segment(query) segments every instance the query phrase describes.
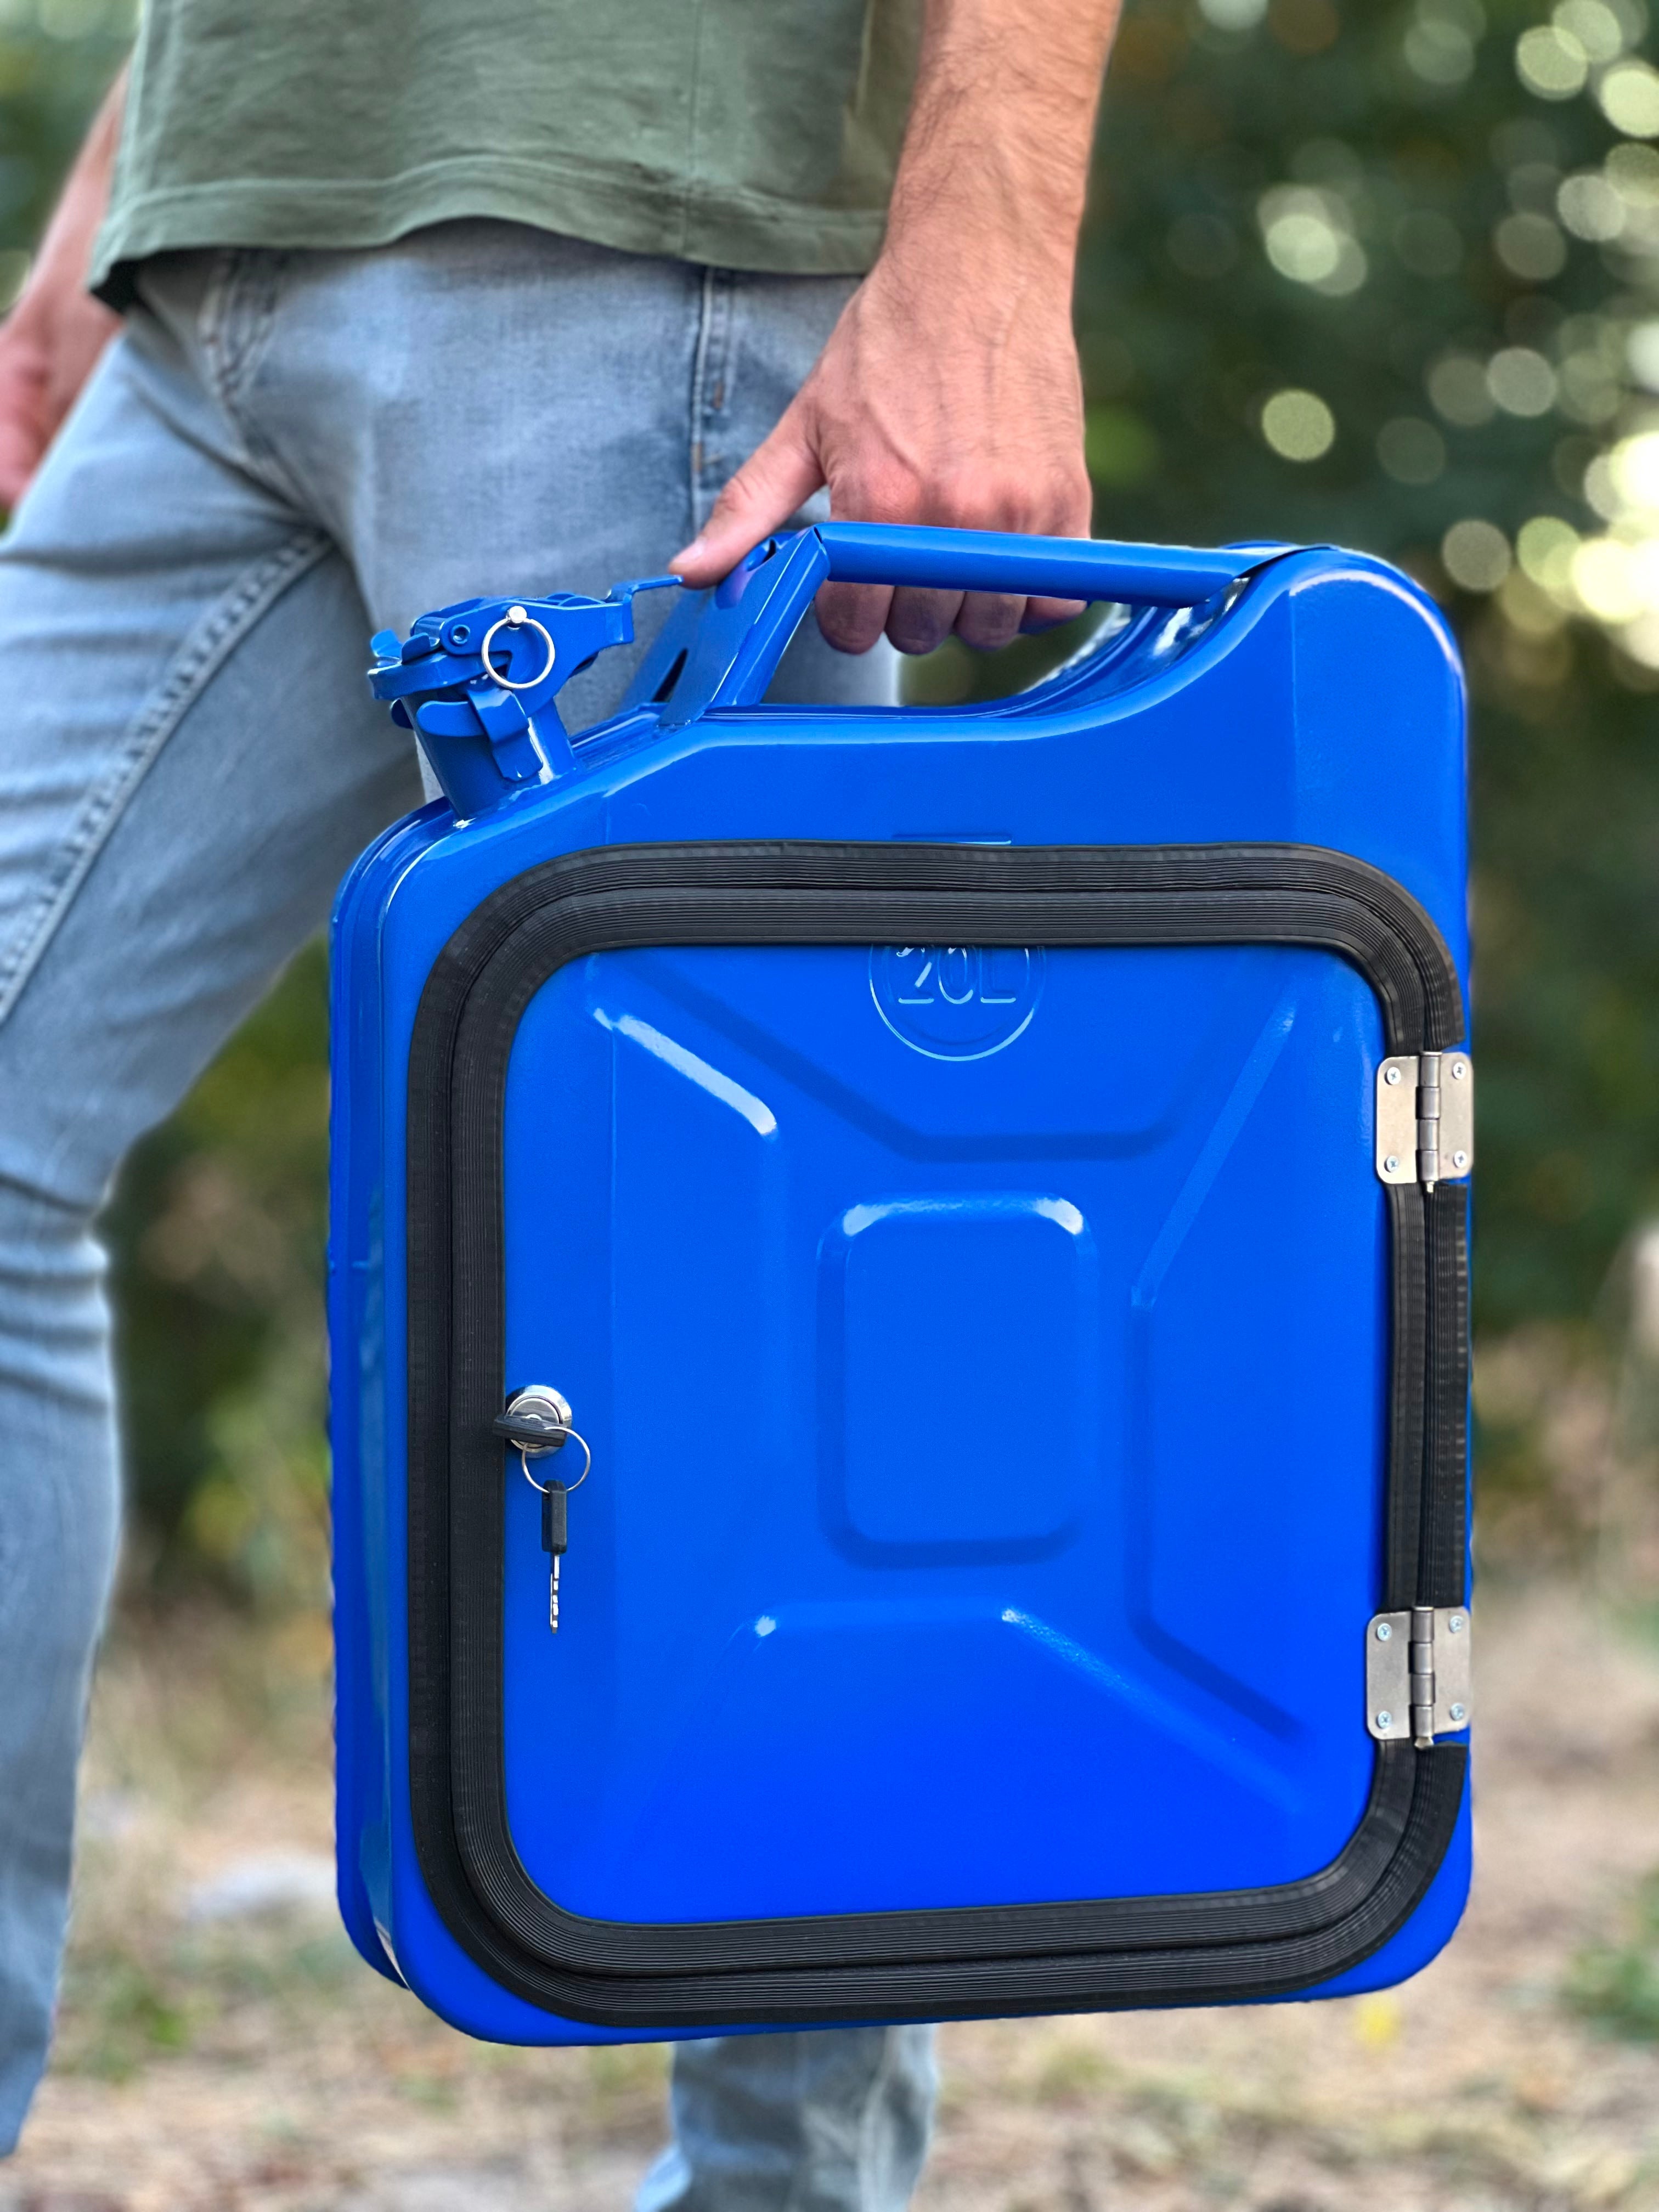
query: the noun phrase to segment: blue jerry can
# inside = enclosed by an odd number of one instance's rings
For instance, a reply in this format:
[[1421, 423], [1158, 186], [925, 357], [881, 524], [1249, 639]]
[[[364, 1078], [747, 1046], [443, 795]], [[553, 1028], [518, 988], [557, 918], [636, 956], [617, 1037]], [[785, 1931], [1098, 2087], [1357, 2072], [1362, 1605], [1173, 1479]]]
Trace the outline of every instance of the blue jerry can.
[[[1467, 1178], [1470, 1165], [1462, 688], [1446, 627], [1415, 585], [1377, 561], [1328, 549], [1199, 551], [830, 525], [769, 543], [708, 599], [682, 598], [613, 719], [570, 740], [551, 702], [568, 674], [631, 633], [631, 597], [466, 602], [376, 641], [375, 691], [417, 728], [448, 795], [387, 830], [349, 876], [335, 917], [332, 1330], [341, 1903], [362, 1952], [473, 2034], [523, 2043], [1345, 1994], [1399, 1981], [1445, 1942], [1468, 1887]], [[987, 706], [856, 711], [765, 703], [769, 673], [825, 576], [1076, 595], [1127, 610], [1055, 676]], [[556, 1632], [544, 1539], [568, 1523]]]

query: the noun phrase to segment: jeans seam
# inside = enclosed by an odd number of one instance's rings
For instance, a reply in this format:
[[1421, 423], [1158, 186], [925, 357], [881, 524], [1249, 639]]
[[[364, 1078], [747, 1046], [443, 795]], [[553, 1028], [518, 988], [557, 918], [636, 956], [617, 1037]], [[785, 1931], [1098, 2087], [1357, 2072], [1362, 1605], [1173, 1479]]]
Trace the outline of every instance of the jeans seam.
[[701, 532], [714, 502], [709, 495], [713, 476], [719, 474], [721, 487], [730, 472], [725, 454], [711, 448], [711, 434], [719, 430], [719, 418], [726, 413], [730, 399], [733, 276], [731, 271], [709, 266], [702, 270], [697, 339], [694, 360], [691, 399], [690, 489], [693, 526]]
[[204, 381], [240, 446], [241, 464], [250, 474], [274, 487], [291, 504], [304, 506], [303, 495], [273, 445], [258, 426], [247, 404], [249, 392], [274, 329], [279, 303], [283, 270], [290, 257], [275, 248], [227, 251], [203, 300], [198, 325], [206, 372]]
[[[212, 377], [218, 374], [228, 305], [228, 295], [235, 258], [232, 249], [220, 248], [212, 252], [196, 319], [197, 337]], [[140, 281], [142, 285], [144, 272], [141, 270]]]
[[0, 1024], [8, 1018], [135, 790], [186, 713], [241, 639], [278, 595], [329, 550], [323, 534], [307, 530], [289, 538], [276, 552], [242, 573], [180, 649], [160, 685], [135, 718], [112, 767], [88, 793], [79, 816], [49, 864], [42, 891], [19, 930], [11, 955], [0, 959]]

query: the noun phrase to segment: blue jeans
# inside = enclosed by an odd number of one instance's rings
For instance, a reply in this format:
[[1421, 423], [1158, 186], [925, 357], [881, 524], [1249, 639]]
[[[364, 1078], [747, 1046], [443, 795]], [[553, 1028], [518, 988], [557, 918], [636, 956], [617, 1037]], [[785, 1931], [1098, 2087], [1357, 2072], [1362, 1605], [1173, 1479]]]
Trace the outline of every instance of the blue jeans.
[[[0, 2149], [13, 2143], [45, 2058], [65, 1919], [75, 1778], [92, 1650], [107, 1596], [119, 1521], [109, 1320], [94, 1218], [126, 1147], [163, 1116], [325, 914], [335, 882], [359, 847], [421, 795], [415, 758], [362, 682], [368, 633], [477, 591], [606, 590], [615, 579], [661, 570], [799, 384], [850, 288], [846, 280], [744, 276], [612, 252], [508, 225], [447, 224], [372, 253], [201, 252], [153, 263], [142, 303], [96, 374], [0, 546]], [[648, 2211], [900, 2207], [924, 2154], [933, 2079], [927, 2031], [875, 2029], [682, 2045], [674, 2087], [678, 2138], [647, 2184]], [[891, 656], [840, 659], [813, 635], [797, 641], [781, 694], [830, 701], [890, 697]], [[575, 723], [599, 717], [627, 676], [626, 655], [610, 654], [566, 695]]]

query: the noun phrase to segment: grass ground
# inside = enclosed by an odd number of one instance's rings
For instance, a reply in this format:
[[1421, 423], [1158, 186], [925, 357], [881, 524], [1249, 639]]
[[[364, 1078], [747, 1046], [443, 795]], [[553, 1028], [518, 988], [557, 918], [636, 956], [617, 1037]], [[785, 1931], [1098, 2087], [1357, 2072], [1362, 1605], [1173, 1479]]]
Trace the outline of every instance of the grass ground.
[[[1259, 2212], [1659, 2211], [1659, 1904], [1641, 1887], [1659, 1860], [1659, 1644], [1558, 1584], [1481, 1597], [1476, 1896], [1462, 1931], [1443, 1957], [1401, 1990], [1339, 2003], [955, 2027], [943, 2032], [945, 2089], [939, 2139], [917, 2212], [1176, 2212], [1236, 2206]], [[88, 1766], [75, 1928], [55, 2058], [17, 2159], [0, 2171], [0, 2212], [620, 2212], [662, 2132], [662, 2051], [523, 2052], [471, 2045], [356, 1962], [319, 1892], [330, 1838], [325, 1639], [309, 1620], [259, 1637], [232, 1623], [198, 1619], [124, 1638], [102, 1671]]]

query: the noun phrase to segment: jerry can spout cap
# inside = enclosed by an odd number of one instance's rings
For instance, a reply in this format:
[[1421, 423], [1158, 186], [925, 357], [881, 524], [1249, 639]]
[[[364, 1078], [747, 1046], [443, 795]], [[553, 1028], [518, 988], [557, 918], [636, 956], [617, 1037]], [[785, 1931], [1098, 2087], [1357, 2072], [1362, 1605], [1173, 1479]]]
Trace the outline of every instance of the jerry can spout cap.
[[678, 577], [665, 575], [621, 584], [604, 600], [565, 593], [525, 599], [471, 599], [420, 616], [405, 639], [387, 629], [374, 636], [368, 679], [373, 696], [389, 703], [394, 720], [414, 731], [458, 817], [468, 818], [499, 804], [521, 788], [555, 781], [575, 765], [568, 734], [553, 702], [566, 683], [607, 647], [633, 641], [632, 599], [638, 592], [679, 586]]

